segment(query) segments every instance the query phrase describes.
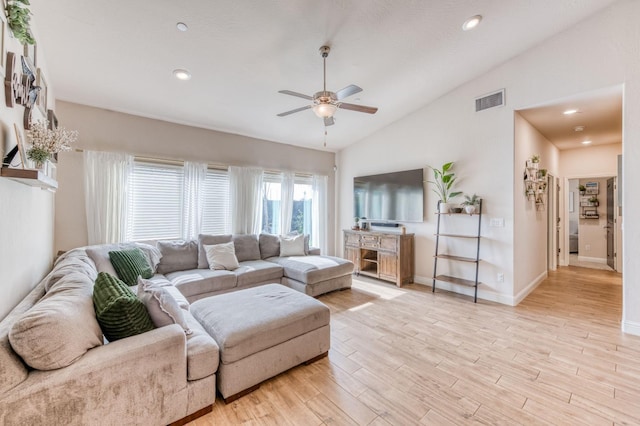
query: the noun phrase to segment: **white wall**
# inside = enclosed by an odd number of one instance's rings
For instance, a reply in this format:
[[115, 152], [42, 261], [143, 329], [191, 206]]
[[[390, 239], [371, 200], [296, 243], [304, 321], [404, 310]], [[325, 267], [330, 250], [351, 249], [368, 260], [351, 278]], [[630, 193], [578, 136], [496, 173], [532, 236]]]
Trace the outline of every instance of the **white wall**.
[[[0, 269], [2, 276], [0, 283], [0, 318], [5, 317], [10, 311], [43, 277], [52, 265], [53, 252], [54, 193], [35, 188], [4, 178], [0, 178]], [[14, 123], [18, 124], [24, 142], [25, 140], [24, 130], [22, 126], [24, 107], [20, 106], [8, 108], [4, 101], [4, 83], [0, 92], [0, 161], [16, 144], [16, 136], [14, 130]], [[21, 70], [20, 59], [24, 48], [10, 35], [8, 28], [5, 37], [7, 51], [14, 52], [18, 60], [16, 70]], [[46, 78], [47, 70], [43, 52], [39, 50], [36, 65], [42, 69]], [[48, 108], [54, 108], [53, 88], [50, 84]], [[44, 118], [35, 107], [33, 119]], [[4, 80], [5, 68], [0, 71], [0, 77]], [[35, 32], [35, 18], [32, 20]]]
[[515, 218], [514, 235], [515, 242], [514, 247], [516, 262], [513, 291], [516, 303], [520, 301], [527, 295], [547, 276], [548, 244], [548, 205], [538, 208], [533, 200], [524, 195], [525, 187], [523, 178], [526, 160], [535, 154], [540, 155], [539, 168], [548, 170], [551, 175], [558, 176], [559, 172], [559, 150], [516, 111], [515, 120], [514, 143], [515, 147], [515, 171], [516, 181], [514, 199]]
[[[640, 1], [621, 0], [598, 14], [555, 36], [382, 130], [339, 152], [339, 229], [348, 228], [352, 220], [352, 180], [354, 176], [422, 166], [428, 164], [439, 165], [446, 161], [456, 160], [458, 173], [463, 177], [460, 186], [464, 191], [475, 192], [485, 197], [487, 217], [505, 218], [505, 228], [490, 228], [484, 225], [482, 248], [481, 280], [487, 284], [479, 296], [514, 303], [517, 290], [528, 286], [522, 279], [520, 269], [527, 259], [513, 258], [517, 247], [528, 242], [516, 239], [514, 229], [514, 197], [524, 197], [514, 183], [522, 179], [521, 172], [514, 176], [515, 159], [514, 154], [514, 110], [535, 106], [587, 91], [624, 84], [624, 166], [626, 183], [640, 181], [640, 169], [634, 166], [640, 162], [640, 103], [640, 56], [637, 51], [640, 29], [635, 18], [640, 15]], [[623, 329], [640, 335], [640, 248], [628, 243], [640, 239], [640, 223], [625, 223]], [[427, 216], [424, 223], [410, 226], [409, 230], [416, 233], [416, 257], [417, 275], [423, 279], [431, 276], [433, 247], [435, 197], [427, 192]], [[473, 113], [473, 98], [500, 88], [506, 88], [507, 107]], [[640, 199], [630, 185], [623, 185], [625, 213], [640, 209]], [[505, 273], [505, 283], [496, 283], [495, 274], [498, 270]]]
[[[328, 188], [328, 198], [329, 253], [333, 254], [335, 229], [334, 204], [334, 175], [335, 153], [297, 147], [231, 134], [187, 126], [65, 102], [59, 101], [57, 116], [67, 127], [79, 130], [78, 148], [91, 150], [120, 151], [146, 157], [181, 160], [194, 160], [226, 165], [249, 165], [278, 170], [286, 170], [327, 175], [329, 179]], [[82, 154], [77, 152], [70, 152], [61, 154], [58, 169], [59, 189], [56, 202], [55, 249], [65, 250], [87, 244], [87, 235], [83, 187], [84, 172]]]

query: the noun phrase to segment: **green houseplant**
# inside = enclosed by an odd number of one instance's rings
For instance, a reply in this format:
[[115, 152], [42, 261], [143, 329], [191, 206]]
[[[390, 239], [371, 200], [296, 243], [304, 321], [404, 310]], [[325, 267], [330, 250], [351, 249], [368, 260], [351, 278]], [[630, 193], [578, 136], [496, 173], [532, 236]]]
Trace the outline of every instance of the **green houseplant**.
[[465, 200], [460, 204], [465, 207], [464, 208], [466, 213], [468, 214], [472, 214], [476, 212], [476, 207], [480, 202], [480, 198], [475, 194], [471, 195], [473, 196], [465, 195]]
[[586, 187], [583, 185], [579, 185], [578, 188], [580, 195], [585, 195], [586, 191]]
[[450, 208], [449, 201], [458, 196], [463, 192], [458, 191], [454, 191], [454, 184], [456, 180], [455, 173], [451, 170], [453, 166], [454, 162], [449, 162], [442, 165], [441, 169], [434, 168], [429, 166], [433, 171], [434, 175], [433, 181], [428, 181], [435, 187], [431, 189], [440, 197], [440, 213], [448, 213]]
[[30, 17], [31, 13], [28, 7], [30, 5], [29, 0], [10, 0], [7, 2], [6, 11], [8, 24], [15, 38], [23, 44], [34, 44], [35, 42], [30, 27]]

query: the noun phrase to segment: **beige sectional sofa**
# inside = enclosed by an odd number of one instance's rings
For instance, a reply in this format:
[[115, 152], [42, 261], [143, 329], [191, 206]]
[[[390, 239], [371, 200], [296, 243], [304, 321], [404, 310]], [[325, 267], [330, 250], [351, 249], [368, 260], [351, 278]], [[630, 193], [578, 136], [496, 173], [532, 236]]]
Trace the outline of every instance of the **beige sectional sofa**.
[[[216, 395], [216, 373], [220, 364], [219, 345], [189, 311], [190, 303], [209, 296], [270, 283], [281, 283], [301, 292], [315, 296], [327, 291], [350, 287], [353, 264], [342, 259], [314, 254], [284, 258], [280, 257], [275, 236], [202, 236], [196, 241], [158, 241], [155, 247], [136, 243], [84, 247], [67, 252], [57, 260], [52, 271], [0, 324], [0, 425], [41, 424], [167, 424], [210, 409]], [[93, 311], [92, 288], [98, 272], [115, 272], [108, 260], [108, 251], [131, 247], [141, 247], [156, 270], [153, 280], [170, 289], [181, 307], [192, 333], [187, 335], [178, 324], [171, 325], [109, 343], [105, 342]], [[233, 271], [213, 271], [202, 263], [202, 245], [234, 240], [240, 267]]]

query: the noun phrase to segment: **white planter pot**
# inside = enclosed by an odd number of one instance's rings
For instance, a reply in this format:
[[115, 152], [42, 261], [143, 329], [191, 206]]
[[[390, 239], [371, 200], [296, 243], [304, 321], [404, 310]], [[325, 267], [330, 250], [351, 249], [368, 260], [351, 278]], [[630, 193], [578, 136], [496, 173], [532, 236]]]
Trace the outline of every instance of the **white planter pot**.
[[439, 212], [442, 213], [449, 213], [450, 211], [451, 203], [448, 203], [440, 202], [439, 207]]
[[466, 213], [471, 215], [475, 213], [476, 209], [475, 205], [465, 205], [464, 208]]

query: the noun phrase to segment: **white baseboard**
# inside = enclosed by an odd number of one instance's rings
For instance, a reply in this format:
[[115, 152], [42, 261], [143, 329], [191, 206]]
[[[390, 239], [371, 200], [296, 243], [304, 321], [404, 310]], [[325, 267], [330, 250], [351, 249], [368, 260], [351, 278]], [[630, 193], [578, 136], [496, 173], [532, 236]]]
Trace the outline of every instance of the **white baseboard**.
[[605, 258], [598, 258], [592, 257], [578, 256], [578, 261], [583, 262], [589, 262], [603, 264], [607, 264], [607, 259]]
[[622, 323], [622, 331], [625, 333], [631, 334], [633, 335], [640, 336], [640, 323], [632, 321], [623, 320]]
[[[478, 289], [478, 299], [490, 301], [510, 306], [514, 306], [514, 298], [508, 295], [507, 295], [485, 290], [480, 287]], [[474, 288], [440, 281], [438, 281], [435, 288], [452, 292], [467, 295], [473, 297], [474, 293]], [[433, 279], [419, 276], [414, 276], [414, 282], [421, 285], [432, 286]]]
[[517, 305], [529, 295], [542, 281], [548, 277], [548, 272], [544, 271], [514, 297], [514, 302], [513, 306]]

